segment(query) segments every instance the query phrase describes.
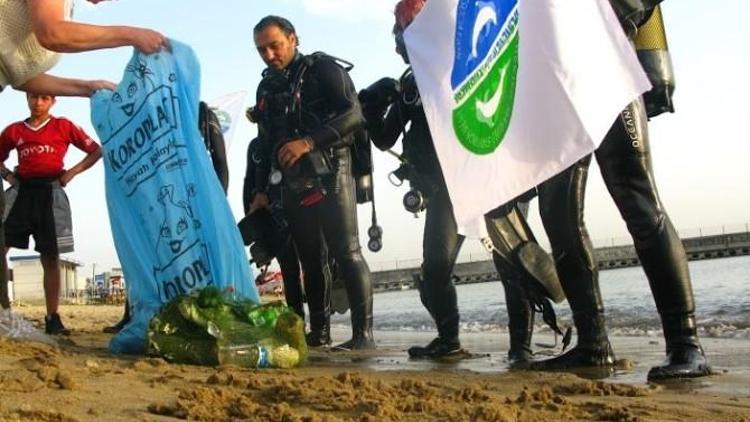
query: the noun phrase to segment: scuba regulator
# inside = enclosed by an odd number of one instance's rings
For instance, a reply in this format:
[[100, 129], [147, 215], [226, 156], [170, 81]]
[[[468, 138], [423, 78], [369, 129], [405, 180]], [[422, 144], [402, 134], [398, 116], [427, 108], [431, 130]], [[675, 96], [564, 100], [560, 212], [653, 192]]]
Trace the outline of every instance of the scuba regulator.
[[394, 186], [398, 187], [402, 186], [404, 181], [408, 179], [410, 188], [403, 196], [402, 203], [406, 211], [414, 214], [415, 218], [418, 218], [418, 214], [427, 208], [429, 201], [429, 196], [425, 194], [423, 186], [427, 186], [415, 168], [403, 154], [398, 154], [390, 149], [386, 151], [402, 162], [400, 166], [389, 174], [389, 180]]
[[[358, 98], [363, 109], [363, 113], [366, 117], [377, 114], [382, 114], [397, 98], [400, 92], [399, 82], [391, 78], [382, 78], [358, 93]], [[372, 183], [372, 166], [371, 145], [368, 137], [365, 137], [366, 146], [359, 138], [355, 142], [355, 147], [359, 150], [366, 150], [366, 154], [367, 171], [360, 175], [355, 174], [357, 185], [358, 203], [362, 203], [367, 202], [366, 197], [360, 198], [360, 191], [364, 191], [364, 187], [369, 183], [369, 192], [372, 202], [372, 224], [367, 232], [369, 239], [367, 246], [370, 251], [377, 252], [382, 249], [382, 238], [383, 230], [377, 223], [374, 196], [374, 192], [371, 187]]]
[[[380, 79], [359, 92], [358, 97], [363, 108], [363, 112], [367, 119], [381, 118], [387, 109], [402, 96], [401, 82], [392, 78], [386, 77]], [[418, 174], [411, 163], [406, 158], [406, 154], [400, 155], [388, 149], [388, 152], [393, 155], [402, 163], [399, 167], [389, 174], [389, 179], [394, 186], [401, 186], [406, 179], [410, 181], [410, 189], [404, 196], [402, 202], [405, 209], [416, 216], [427, 207], [428, 197], [418, 187]]]
[[352, 157], [352, 171], [355, 182], [357, 204], [362, 204], [371, 203], [371, 225], [367, 231], [369, 239], [367, 243], [368, 249], [372, 252], [379, 252], [382, 248], [382, 238], [383, 230], [377, 223], [373, 179], [372, 175], [373, 169], [371, 146], [369, 139], [365, 130], [360, 130], [355, 133], [354, 142], [351, 149]]
[[366, 142], [366, 154], [361, 153], [364, 147], [362, 143], [355, 140], [355, 142], [353, 154], [365, 155], [366, 158], [360, 157], [360, 161], [366, 159], [367, 164], [367, 171], [362, 172], [362, 166], [360, 166], [360, 170], [354, 169], [354, 175], [356, 183], [356, 188], [357, 204], [363, 204], [369, 202], [371, 203], [371, 225], [367, 231], [369, 239], [367, 243], [368, 249], [372, 252], [379, 252], [383, 246], [382, 239], [383, 231], [382, 227], [378, 225], [377, 220], [372, 172], [373, 168], [369, 139], [365, 135], [364, 139]]
[[428, 198], [419, 190], [413, 187], [404, 195], [402, 202], [406, 210], [416, 215], [420, 212], [425, 210], [427, 206], [428, 202]]

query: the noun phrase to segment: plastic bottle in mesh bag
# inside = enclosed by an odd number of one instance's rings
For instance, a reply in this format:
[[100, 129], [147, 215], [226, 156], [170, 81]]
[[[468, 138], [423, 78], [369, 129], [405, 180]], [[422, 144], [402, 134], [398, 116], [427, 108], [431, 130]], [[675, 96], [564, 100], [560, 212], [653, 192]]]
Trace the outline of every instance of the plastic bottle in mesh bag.
[[270, 347], [264, 344], [256, 343], [240, 345], [232, 344], [218, 347], [218, 361], [220, 365], [233, 365], [251, 368], [262, 368], [271, 367], [288, 369], [299, 365], [300, 361], [300, 352], [287, 344], [277, 344]]

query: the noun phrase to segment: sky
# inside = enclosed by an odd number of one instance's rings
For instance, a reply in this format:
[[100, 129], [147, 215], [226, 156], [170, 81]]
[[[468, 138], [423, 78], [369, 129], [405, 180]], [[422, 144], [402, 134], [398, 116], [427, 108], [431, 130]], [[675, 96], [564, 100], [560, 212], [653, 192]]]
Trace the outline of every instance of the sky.
[[[655, 118], [650, 125], [653, 164], [660, 196], [681, 236], [746, 230], [750, 219], [750, 82], [750, 49], [744, 41], [750, 39], [750, 27], [746, 23], [750, 8], [748, 0], [715, 0], [708, 8], [705, 1], [695, 0], [665, 1], [663, 9], [677, 81], [675, 100], [677, 113]], [[240, 89], [249, 92], [245, 106], [250, 106], [264, 66], [252, 44], [252, 27], [266, 14], [285, 16], [295, 24], [301, 41], [301, 52], [323, 51], [356, 64], [351, 75], [358, 90], [385, 76], [398, 78], [406, 67], [395, 53], [391, 34], [394, 0], [118, 0], [92, 5], [82, 0], [75, 0], [75, 20], [93, 24], [144, 26], [191, 45], [202, 64], [201, 97], [209, 100]], [[407, 187], [393, 187], [386, 176], [399, 165], [392, 156], [375, 151], [375, 186], [378, 223], [384, 228], [383, 249], [377, 254], [366, 251], [366, 230], [371, 221], [370, 205], [359, 207], [360, 236], [367, 260], [372, 270], [419, 265], [424, 214], [417, 218], [403, 210], [401, 200]], [[82, 263], [81, 274], [92, 274], [119, 265], [112, 240], [105, 197], [103, 163], [76, 178], [66, 190], [72, 206], [76, 251], [66, 256]], [[603, 184], [597, 167], [593, 163], [589, 176], [586, 204], [586, 223], [596, 246], [628, 242], [627, 230]], [[66, 55], [51, 73], [63, 76], [119, 81], [132, 51], [131, 47]], [[242, 216], [241, 201], [247, 143], [256, 135], [254, 126], [242, 119], [228, 147], [230, 178], [228, 200], [237, 220]], [[72, 119], [93, 136], [88, 99], [60, 98], [52, 113]], [[24, 96], [7, 88], [0, 96], [0, 127], [28, 116]], [[477, 240], [466, 241], [459, 261], [483, 259], [489, 257]], [[529, 222], [542, 244], [547, 244], [534, 200], [530, 212]], [[72, 148], [65, 162], [69, 168], [84, 156]], [[29, 251], [12, 250], [10, 256], [29, 254]], [[16, 161], [14, 155], [5, 163], [10, 167]]]

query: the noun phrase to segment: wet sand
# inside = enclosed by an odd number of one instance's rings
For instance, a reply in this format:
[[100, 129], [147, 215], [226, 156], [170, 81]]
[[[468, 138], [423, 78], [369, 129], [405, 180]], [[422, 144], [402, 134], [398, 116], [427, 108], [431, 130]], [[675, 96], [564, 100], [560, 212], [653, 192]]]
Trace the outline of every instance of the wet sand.
[[[377, 421], [386, 420], [504, 421], [601, 420], [643, 421], [694, 420], [750, 421], [750, 340], [703, 339], [704, 346], [719, 376], [658, 385], [645, 383], [647, 368], [663, 359], [663, 341], [656, 338], [625, 337], [612, 339], [622, 367], [605, 380], [586, 379], [601, 374], [579, 374], [508, 371], [504, 356], [507, 346], [506, 334], [464, 333], [461, 338], [472, 358], [442, 362], [408, 360], [405, 350], [409, 345], [427, 343], [433, 334], [420, 332], [376, 332], [378, 350], [359, 353], [334, 353], [322, 350], [314, 351], [307, 366], [292, 370], [253, 370], [234, 368], [212, 368], [169, 364], [157, 358], [112, 355], [105, 350], [110, 336], [101, 333], [101, 328], [119, 320], [121, 306], [65, 306], [61, 311], [64, 322], [75, 331], [71, 337], [61, 339], [57, 347], [0, 338], [0, 420], [76, 421], [117, 420], [158, 421], [181, 419], [218, 421], [227, 420], [269, 420], [308, 421], [357, 420]], [[34, 322], [42, 323], [42, 307], [24, 307], [15, 309]], [[346, 341], [347, 331], [336, 330], [333, 340]], [[549, 343], [551, 337], [542, 335], [537, 340]]]

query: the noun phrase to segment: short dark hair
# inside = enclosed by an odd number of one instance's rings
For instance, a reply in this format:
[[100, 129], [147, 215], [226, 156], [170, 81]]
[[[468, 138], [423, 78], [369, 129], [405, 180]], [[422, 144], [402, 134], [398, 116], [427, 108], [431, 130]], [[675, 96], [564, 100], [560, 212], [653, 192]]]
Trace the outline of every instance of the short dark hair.
[[260, 20], [255, 26], [253, 30], [255, 34], [259, 33], [265, 29], [270, 26], [277, 26], [284, 34], [288, 36], [293, 34], [296, 35], [296, 30], [292, 23], [287, 19], [279, 16], [273, 15], [268, 15]]

